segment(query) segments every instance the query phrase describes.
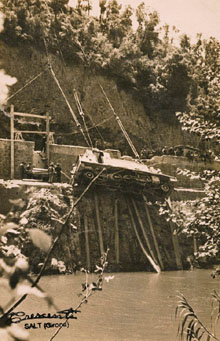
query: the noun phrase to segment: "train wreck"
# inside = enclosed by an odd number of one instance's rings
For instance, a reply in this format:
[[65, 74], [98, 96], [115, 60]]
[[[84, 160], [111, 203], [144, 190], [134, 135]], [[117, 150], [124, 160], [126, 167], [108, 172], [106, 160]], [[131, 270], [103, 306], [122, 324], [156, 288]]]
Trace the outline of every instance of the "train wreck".
[[146, 165], [140, 160], [136, 160], [129, 156], [123, 156], [120, 158], [116, 158], [110, 150], [106, 150], [102, 151], [97, 149], [88, 150], [84, 154], [79, 156], [71, 172], [72, 176], [72, 184], [78, 184], [79, 186], [86, 185], [104, 168], [103, 172], [95, 182], [96, 185], [127, 193], [138, 195], [148, 194], [154, 202], [157, 199], [162, 200], [166, 197], [169, 196], [173, 188], [173, 184], [176, 182], [176, 178], [163, 174], [159, 171], [154, 170], [154, 168]]

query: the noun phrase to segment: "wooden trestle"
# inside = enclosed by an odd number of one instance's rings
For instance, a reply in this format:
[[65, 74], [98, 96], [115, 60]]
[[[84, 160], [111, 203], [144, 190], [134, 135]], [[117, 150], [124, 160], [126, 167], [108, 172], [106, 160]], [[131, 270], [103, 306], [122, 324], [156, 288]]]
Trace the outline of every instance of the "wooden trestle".
[[[140, 213], [140, 208], [134, 197], [130, 196], [124, 196], [124, 199], [127, 205], [130, 221], [139, 245], [143, 253], [155, 271], [158, 273], [165, 269], [164, 264], [153, 225], [147, 202], [147, 197], [142, 195], [146, 216], [146, 220], [143, 221], [143, 218]], [[115, 197], [114, 202], [114, 242], [115, 264], [120, 265], [120, 244], [119, 221], [119, 199]], [[100, 216], [100, 204], [98, 194], [95, 190], [93, 194], [95, 214], [97, 226], [98, 237], [100, 253], [101, 255], [105, 252], [102, 227]], [[87, 268], [91, 269], [90, 247], [89, 242], [89, 238], [88, 217], [86, 213], [84, 213], [85, 248]], [[179, 245], [177, 236], [174, 233], [174, 228], [171, 222], [170, 227], [177, 268], [182, 269], [183, 267], [181, 259]]]

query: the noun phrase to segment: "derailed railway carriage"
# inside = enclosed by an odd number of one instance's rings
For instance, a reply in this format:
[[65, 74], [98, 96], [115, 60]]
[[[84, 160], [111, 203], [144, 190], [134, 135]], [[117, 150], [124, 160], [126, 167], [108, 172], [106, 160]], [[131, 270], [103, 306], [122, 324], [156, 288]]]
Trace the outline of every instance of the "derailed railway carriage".
[[86, 185], [104, 168], [105, 169], [95, 182], [96, 185], [108, 187], [113, 190], [119, 190], [122, 192], [127, 192], [135, 194], [149, 194], [156, 199], [162, 199], [162, 200], [170, 194], [173, 188], [173, 184], [176, 180], [176, 179], [160, 172], [144, 164], [139, 160], [133, 159], [127, 155], [120, 158], [113, 157], [111, 151], [108, 150], [88, 149], [83, 155], [79, 156], [77, 161], [72, 171], [73, 183], [81, 186]]

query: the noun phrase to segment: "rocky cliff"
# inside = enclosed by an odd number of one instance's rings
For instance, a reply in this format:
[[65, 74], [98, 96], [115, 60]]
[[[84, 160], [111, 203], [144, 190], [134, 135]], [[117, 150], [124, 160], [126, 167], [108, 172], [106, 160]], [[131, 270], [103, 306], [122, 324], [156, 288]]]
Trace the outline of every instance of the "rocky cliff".
[[[93, 142], [98, 141], [104, 147], [119, 149], [124, 154], [132, 153], [101, 90], [100, 85], [103, 87], [115, 111], [120, 117], [127, 131], [138, 151], [143, 147], [153, 149], [181, 144], [198, 144], [197, 140], [182, 132], [174, 112], [168, 112], [162, 109], [150, 115], [146, 112], [144, 106], [135, 90], [129, 90], [118, 87], [114, 79], [107, 74], [96, 74], [86, 67], [64, 64], [61, 58], [51, 54], [50, 59], [57, 78], [67, 98], [79, 120], [81, 120], [74, 98], [74, 88], [78, 92], [88, 128]], [[104, 190], [97, 191], [92, 190], [79, 204], [77, 214], [77, 225], [78, 229], [76, 233], [70, 227], [63, 236], [54, 256], [59, 260], [63, 260], [70, 271], [81, 265], [86, 265], [93, 269], [100, 256], [102, 249], [110, 248], [109, 262], [111, 270], [152, 270], [152, 266], [148, 262], [139, 244], [134, 227], [134, 223], [141, 236], [141, 221], [146, 228], [146, 233], [152, 246], [153, 255], [157, 253], [151, 234], [144, 201], [140, 198], [127, 198], [123, 194]], [[76, 125], [64, 99], [48, 67], [45, 53], [26, 46], [11, 47], [0, 41], [1, 61], [1, 67], [10, 75], [17, 78], [17, 83], [11, 88], [7, 111], [10, 104], [14, 104], [15, 111], [40, 114], [49, 113], [51, 117], [51, 130], [55, 132], [55, 139], [61, 135], [63, 144], [80, 145], [85, 147], [85, 142], [77, 129]], [[157, 208], [150, 204], [148, 208], [153, 228], [158, 242], [158, 246], [164, 269], [174, 269], [180, 266], [181, 261], [185, 262], [185, 255], [191, 252], [192, 242], [181, 240], [183, 251], [179, 250], [179, 265], [176, 252], [178, 247], [173, 239], [172, 228], [158, 213]], [[45, 199], [41, 198], [42, 204], [34, 214], [35, 220], [32, 227], [39, 225], [44, 229], [49, 228], [49, 233], [56, 233], [56, 228], [45, 212], [41, 212]], [[0, 128], [2, 137], [9, 137], [9, 117], [3, 117], [4, 123]], [[32, 267], [36, 270], [37, 264], [43, 260], [36, 249], [32, 261]], [[56, 197], [63, 202], [63, 193], [55, 193]], [[30, 140], [33, 136], [24, 135], [25, 139]], [[132, 199], [136, 203], [137, 211], [132, 203]], [[61, 215], [65, 213], [61, 206]], [[132, 222], [131, 213], [134, 221]]]
[[[150, 271], [154, 270], [143, 249], [160, 265], [162, 270], [176, 269], [189, 266], [186, 260], [187, 255], [191, 254], [193, 245], [192, 240], [182, 238], [178, 241], [173, 235], [173, 227], [159, 213], [158, 207], [150, 203], [146, 204], [142, 197], [133, 196], [117, 191], [93, 187], [81, 200], [74, 211], [64, 231], [49, 260], [46, 272], [51, 272], [51, 258], [64, 262], [67, 271], [72, 272], [83, 266], [93, 270], [98, 262], [101, 254], [109, 248], [108, 267], [109, 271]], [[22, 217], [27, 219], [27, 229], [39, 228], [55, 238], [59, 232], [66, 215], [69, 211], [78, 194], [72, 191], [72, 186], [63, 185], [23, 184], [18, 187], [18, 183], [3, 182], [0, 186], [0, 197], [4, 199], [4, 205], [0, 209], [0, 214], [5, 214], [10, 219], [10, 210], [16, 213], [14, 223], [18, 222], [22, 212]], [[45, 253], [33, 245], [30, 239], [26, 236], [21, 251], [30, 258], [31, 271], [38, 272], [45, 257]], [[15, 205], [18, 199], [25, 199], [30, 198], [26, 206], [21, 208]], [[153, 237], [151, 226], [155, 232]], [[142, 243], [137, 238], [138, 233]], [[143, 233], [142, 225], [145, 231]]]
[[[124, 153], [131, 153], [130, 149], [99, 86], [103, 87], [115, 111], [120, 117], [126, 129], [138, 150], [144, 147], [156, 149], [165, 145], [170, 146], [181, 144], [197, 144], [197, 140], [182, 132], [174, 113], [166, 111], [161, 108], [160, 112], [156, 112], [150, 116], [139, 99], [138, 92], [118, 87], [114, 79], [107, 74], [95, 73], [83, 66], [67, 65], [57, 55], [50, 55], [50, 59], [57, 78], [79, 120], [80, 118], [74, 98], [74, 89], [77, 90], [85, 115], [86, 120], [93, 142], [97, 140], [108, 147], [119, 149]], [[8, 74], [17, 78], [17, 83], [11, 87], [9, 104], [14, 104], [15, 111], [41, 114], [49, 111], [52, 121], [51, 129], [58, 135], [62, 135], [63, 143], [77, 145], [86, 145], [78, 130], [71, 114], [59, 89], [47, 67], [47, 58], [45, 53], [25, 45], [12, 47], [0, 41], [1, 61], [1, 66]], [[8, 118], [1, 128], [1, 136], [6, 138], [8, 127]], [[26, 86], [26, 84], [42, 72], [40, 76]], [[12, 95], [22, 88], [24, 88], [14, 96]]]

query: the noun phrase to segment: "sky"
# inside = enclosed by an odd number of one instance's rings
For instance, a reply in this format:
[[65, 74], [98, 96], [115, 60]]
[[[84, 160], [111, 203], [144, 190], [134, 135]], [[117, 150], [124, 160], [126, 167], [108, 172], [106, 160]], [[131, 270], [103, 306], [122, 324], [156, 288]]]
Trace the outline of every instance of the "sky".
[[[171, 26], [176, 26], [181, 32], [179, 33], [185, 33], [190, 36], [194, 40], [197, 33], [202, 33], [203, 38], [208, 38], [211, 36], [213, 36], [220, 40], [220, 0], [141, 0], [118, 0], [118, 3], [122, 4], [123, 6], [130, 5], [135, 8], [142, 2], [143, 2], [152, 9], [154, 9], [158, 11], [162, 24], [168, 23]], [[90, 0], [93, 5], [93, 10], [92, 14], [96, 16], [99, 12], [99, 0]], [[76, 5], [77, 0], [70, 0], [70, 4]]]

